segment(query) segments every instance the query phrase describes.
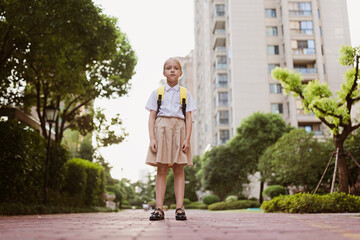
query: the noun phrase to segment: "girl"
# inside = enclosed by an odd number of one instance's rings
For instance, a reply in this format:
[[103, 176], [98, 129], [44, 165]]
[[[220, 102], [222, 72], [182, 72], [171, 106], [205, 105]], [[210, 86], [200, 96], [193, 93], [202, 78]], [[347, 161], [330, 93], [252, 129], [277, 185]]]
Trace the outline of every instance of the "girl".
[[158, 102], [159, 95], [157, 90], [153, 91], [145, 107], [150, 113], [148, 123], [150, 142], [149, 150], [147, 155], [146, 164], [157, 167], [156, 186], [156, 207], [155, 211], [151, 213], [150, 220], [164, 220], [163, 204], [166, 187], [166, 178], [169, 168], [172, 168], [174, 175], [174, 183], [176, 202], [176, 209], [175, 214], [176, 220], [186, 220], [186, 216], [183, 207], [184, 191], [185, 187], [184, 166], [188, 165], [192, 167], [192, 159], [190, 147], [190, 140], [192, 128], [192, 113], [196, 108], [191, 94], [187, 90], [186, 99], [186, 111], [183, 107], [180, 100], [180, 88], [178, 82], [183, 73], [180, 61], [176, 58], [170, 58], [164, 62], [163, 70], [163, 74], [166, 78], [165, 88], [161, 97], [162, 101]]

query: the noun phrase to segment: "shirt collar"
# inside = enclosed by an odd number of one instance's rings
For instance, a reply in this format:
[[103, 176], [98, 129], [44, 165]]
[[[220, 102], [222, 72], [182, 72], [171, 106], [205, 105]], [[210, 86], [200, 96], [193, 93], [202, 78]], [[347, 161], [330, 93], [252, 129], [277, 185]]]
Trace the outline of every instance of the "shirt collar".
[[[179, 84], [176, 84], [172, 89], [173, 89], [177, 91], [179, 91], [180, 87]], [[171, 87], [166, 83], [165, 86], [165, 91], [167, 91], [171, 89]]]

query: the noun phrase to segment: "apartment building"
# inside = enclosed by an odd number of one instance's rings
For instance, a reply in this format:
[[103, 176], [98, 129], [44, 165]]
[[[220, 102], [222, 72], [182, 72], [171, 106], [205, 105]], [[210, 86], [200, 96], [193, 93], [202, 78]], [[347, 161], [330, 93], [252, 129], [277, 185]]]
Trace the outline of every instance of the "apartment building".
[[341, 45], [350, 45], [350, 37], [346, 1], [342, 0], [195, 0], [195, 41], [194, 64], [194, 92], [198, 108], [195, 118], [197, 122], [194, 132], [196, 134], [195, 149], [195, 154], [203, 154], [209, 147], [223, 144], [236, 134], [236, 128], [240, 125], [242, 120], [257, 111], [278, 113], [282, 115], [285, 121], [293, 126], [303, 128], [307, 131], [312, 131], [317, 135], [323, 135], [327, 130], [314, 115], [304, 113], [300, 100], [283, 95], [281, 85], [271, 77], [271, 70], [278, 66], [287, 68], [302, 73], [304, 83], [317, 79], [323, 82], [327, 82], [333, 92], [340, 88], [345, 68], [338, 64], [339, 50]]

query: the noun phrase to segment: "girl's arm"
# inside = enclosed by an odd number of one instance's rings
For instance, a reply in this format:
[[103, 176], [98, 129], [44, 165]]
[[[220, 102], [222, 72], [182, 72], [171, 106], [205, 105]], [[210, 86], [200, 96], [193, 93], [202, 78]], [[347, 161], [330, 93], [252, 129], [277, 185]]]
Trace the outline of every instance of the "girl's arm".
[[154, 128], [156, 116], [157, 112], [152, 110], [151, 110], [149, 115], [148, 126], [150, 142], [150, 147], [153, 152], [157, 152], [158, 149], [157, 142], [154, 135]]
[[190, 141], [192, 129], [192, 112], [190, 111], [188, 112], [186, 112], [186, 135], [185, 140], [182, 145], [182, 151], [184, 151], [186, 153], [190, 148]]

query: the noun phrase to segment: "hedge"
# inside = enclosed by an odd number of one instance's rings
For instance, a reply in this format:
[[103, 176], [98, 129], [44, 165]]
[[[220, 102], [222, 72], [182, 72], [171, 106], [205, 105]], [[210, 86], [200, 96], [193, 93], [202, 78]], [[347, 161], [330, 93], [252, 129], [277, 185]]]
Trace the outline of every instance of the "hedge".
[[286, 190], [285, 187], [278, 185], [273, 185], [268, 187], [262, 192], [263, 196], [266, 196], [271, 198], [271, 199], [280, 195], [284, 195], [286, 194]]
[[[186, 205], [185, 204], [185, 209], [208, 209], [208, 206], [205, 204], [201, 202], [192, 202], [190, 203]], [[170, 207], [170, 209], [176, 209], [176, 204], [171, 204]]]
[[[19, 202], [29, 204], [34, 204], [42, 202], [43, 196], [47, 141], [37, 132], [31, 128], [15, 121], [10, 120], [5, 122], [0, 122], [0, 190], [0, 202]], [[55, 192], [59, 192], [62, 187], [64, 175], [64, 165], [67, 160], [67, 151], [59, 144], [51, 141], [48, 190], [49, 188], [49, 194]]]
[[103, 205], [102, 196], [104, 192], [104, 169], [101, 165], [96, 163], [90, 162], [86, 160], [78, 158], [73, 158], [66, 163], [65, 172], [65, 185], [64, 189], [75, 206], [81, 206], [85, 204], [89, 206], [96, 205]]
[[212, 203], [220, 202], [220, 199], [215, 195], [208, 195], [203, 198], [203, 203], [207, 205], [214, 204]]
[[216, 210], [224, 210], [239, 209], [243, 209], [260, 207], [260, 203], [258, 201], [250, 200], [236, 200], [238, 201], [226, 202], [220, 202], [212, 204], [208, 206], [208, 209], [213, 211]]
[[272, 199], [272, 200], [263, 202], [261, 208], [266, 212], [274, 212], [297, 213], [333, 213], [356, 212], [360, 212], [360, 197], [343, 193], [336, 193], [331, 194], [321, 195], [316, 194], [314, 195], [307, 193], [300, 193], [293, 195], [287, 195], [285, 196], [281, 195]]
[[37, 204], [26, 205], [21, 203], [2, 203], [4, 204], [0, 204], [0, 215], [22, 215], [45, 214], [68, 213], [77, 213], [100, 212], [114, 212], [118, 211], [117, 209], [113, 210], [111, 208], [101, 207], [80, 207], [58, 206], [49, 206]]

